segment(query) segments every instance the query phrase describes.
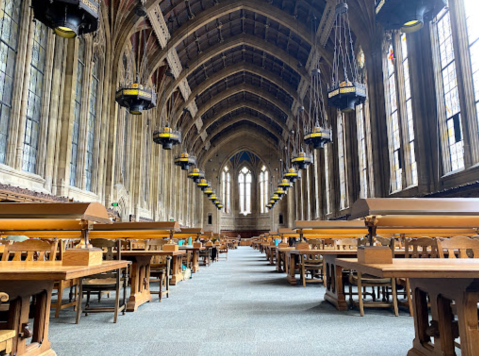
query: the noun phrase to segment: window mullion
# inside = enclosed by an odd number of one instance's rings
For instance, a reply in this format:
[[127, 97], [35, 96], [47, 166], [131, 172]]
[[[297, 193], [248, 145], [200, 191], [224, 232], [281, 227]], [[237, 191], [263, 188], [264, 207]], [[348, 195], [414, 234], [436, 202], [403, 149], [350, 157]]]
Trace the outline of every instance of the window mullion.
[[466, 169], [479, 161], [479, 141], [478, 128], [474, 90], [474, 86], [472, 81], [473, 75], [471, 66], [470, 57], [465, 9], [464, 0], [457, 0], [455, 1], [450, 1], [451, 23], [454, 46], [454, 50], [457, 66], [457, 80], [462, 113], [461, 120], [463, 127], [464, 153], [464, 161]]

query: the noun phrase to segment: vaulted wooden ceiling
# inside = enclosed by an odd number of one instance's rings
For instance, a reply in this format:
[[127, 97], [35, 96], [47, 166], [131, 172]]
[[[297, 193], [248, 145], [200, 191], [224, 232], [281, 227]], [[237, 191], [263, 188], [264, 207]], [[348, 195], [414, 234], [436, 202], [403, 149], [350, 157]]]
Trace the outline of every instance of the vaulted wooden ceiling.
[[[293, 127], [295, 111], [302, 104], [310, 83], [310, 67], [319, 57], [324, 82], [327, 82], [333, 51], [331, 31], [333, 25], [336, 0], [146, 0], [145, 6], [148, 11], [148, 20], [140, 19], [134, 11], [140, 0], [110, 0], [103, 3], [104, 9], [108, 11], [110, 22], [117, 21], [116, 44], [139, 42], [135, 31], [148, 28], [147, 74], [159, 81], [167, 68], [177, 72], [175, 76], [167, 79], [168, 83], [164, 88], [166, 98], [170, 98], [186, 80], [188, 96], [183, 93], [172, 124], [182, 131], [189, 149], [198, 154], [206, 144], [215, 145], [240, 127], [251, 129], [277, 143], [279, 150]], [[367, 34], [372, 20], [374, 25], [374, 0], [349, 0], [351, 21], [360, 34]], [[177, 68], [171, 68], [171, 56], [173, 52], [178, 61]], [[182, 110], [193, 106], [195, 110]], [[162, 21], [162, 33], [158, 33]]]

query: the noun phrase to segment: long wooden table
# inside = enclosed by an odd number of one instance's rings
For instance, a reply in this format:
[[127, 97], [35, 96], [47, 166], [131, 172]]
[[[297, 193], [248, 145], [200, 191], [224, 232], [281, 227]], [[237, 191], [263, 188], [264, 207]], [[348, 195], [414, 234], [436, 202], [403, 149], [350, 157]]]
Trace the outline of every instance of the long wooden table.
[[197, 247], [186, 245], [188, 246], [180, 246], [180, 251], [185, 251], [188, 253], [192, 252], [192, 272], [195, 273], [199, 271], [200, 270], [199, 261], [199, 252], [205, 250], [205, 247]]
[[[13, 341], [12, 354], [18, 356], [24, 355], [31, 356], [51, 356], [56, 354], [52, 348], [48, 336], [51, 299], [54, 281], [74, 279], [127, 267], [129, 261], [105, 261], [101, 265], [89, 267], [62, 266], [62, 262], [0, 262], [0, 290], [10, 296], [9, 318], [6, 324], [0, 325], [0, 329], [9, 329], [17, 331]], [[33, 325], [29, 325], [30, 307], [30, 301], [34, 295], [36, 298]], [[27, 343], [31, 336], [31, 342]]]
[[[455, 356], [455, 339], [460, 336], [461, 356], [479, 356], [479, 334], [477, 305], [479, 297], [479, 260], [475, 259], [394, 259], [392, 264], [361, 264], [355, 259], [337, 259], [335, 265], [384, 278], [409, 278], [413, 294], [415, 338], [413, 342], [413, 348], [408, 352], [408, 356]], [[429, 323], [428, 300], [429, 300], [432, 319]], [[454, 317], [453, 309], [456, 309], [457, 322]]]
[[[297, 283], [295, 268], [297, 256], [304, 254], [314, 254], [323, 256], [323, 262], [324, 284], [326, 288], [325, 299], [327, 301], [334, 305], [339, 311], [348, 311], [348, 303], [345, 296], [343, 277], [343, 267], [336, 264], [336, 259], [339, 257], [357, 257], [357, 250], [334, 250], [330, 249], [326, 250], [304, 250], [288, 249], [290, 250], [285, 250], [287, 271], [286, 269], [288, 283], [295, 286]], [[404, 257], [406, 251], [402, 250], [395, 250], [395, 256]]]

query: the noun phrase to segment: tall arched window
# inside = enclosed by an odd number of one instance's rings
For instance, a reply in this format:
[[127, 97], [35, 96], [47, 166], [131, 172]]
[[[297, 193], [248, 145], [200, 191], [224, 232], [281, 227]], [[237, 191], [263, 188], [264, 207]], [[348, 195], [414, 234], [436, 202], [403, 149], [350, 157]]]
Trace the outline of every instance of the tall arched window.
[[44, 76], [46, 53], [48, 31], [46, 26], [39, 21], [35, 21], [32, 54], [30, 65], [30, 77], [28, 85], [28, 95], [23, 154], [23, 159], [22, 170], [32, 173], [36, 173], [39, 134], [40, 126]]
[[251, 195], [252, 179], [252, 175], [249, 169], [245, 167], [243, 167], [240, 172], [238, 179], [239, 183], [239, 188], [240, 210], [240, 214], [247, 215], [251, 213]]
[[1, 30], [0, 41], [0, 54], [1, 52], [0, 69], [0, 96], [0, 162], [5, 163], [6, 158], [7, 142], [9, 126], [10, 113], [12, 106], [12, 102], [13, 84], [15, 69], [17, 49], [17, 44], [19, 33], [19, 26], [21, 6], [21, 0], [5, 0], [0, 5], [0, 26]]
[[85, 41], [81, 38], [79, 38], [78, 61], [76, 83], [75, 101], [74, 114], [73, 126], [72, 139], [71, 156], [70, 169], [70, 186], [77, 186], [76, 177], [78, 158], [78, 150], [79, 138], [80, 126], [81, 106], [83, 86], [84, 59], [85, 49]]
[[267, 170], [266, 166], [263, 166], [261, 170], [260, 177], [259, 182], [260, 180], [260, 199], [261, 213], [267, 213], [267, 210], [266, 205], [268, 204], [269, 194], [269, 183], [268, 185], [269, 179], [269, 173]]
[[473, 80], [475, 96], [474, 98], [476, 106], [476, 115], [479, 125], [479, 27], [477, 21], [477, 14], [479, 10], [479, 5], [477, 1], [473, 0], [464, 0], [466, 19], [467, 17], [467, 26], [468, 42], [471, 61], [471, 70], [473, 74]]
[[344, 118], [341, 112], [339, 111], [337, 121], [337, 127], [338, 149], [339, 170], [340, 192], [340, 208], [341, 210], [345, 209], [348, 205], [347, 193], [348, 191], [347, 183], [346, 160], [345, 138], [344, 135]]
[[99, 60], [95, 58], [93, 65], [89, 103], [89, 112], [87, 132], [86, 162], [85, 170], [86, 178], [86, 190], [92, 191], [92, 177], [93, 159], [95, 136], [95, 131], [97, 116], [97, 104], [99, 84]]
[[231, 204], [231, 178], [228, 167], [225, 167], [222, 173], [222, 196], [224, 200], [223, 208], [223, 212], [225, 213], [229, 213], [231, 212], [230, 208]]
[[442, 143], [445, 167], [447, 172], [464, 169], [464, 151], [463, 142], [461, 110], [457, 80], [456, 64], [454, 50], [453, 36], [451, 24], [451, 15], [447, 7], [437, 16], [436, 23], [437, 37], [439, 58], [440, 80], [442, 80], [441, 92], [443, 100], [438, 103], [444, 107], [438, 109], [442, 121], [440, 125], [442, 133], [442, 137], [446, 138]]

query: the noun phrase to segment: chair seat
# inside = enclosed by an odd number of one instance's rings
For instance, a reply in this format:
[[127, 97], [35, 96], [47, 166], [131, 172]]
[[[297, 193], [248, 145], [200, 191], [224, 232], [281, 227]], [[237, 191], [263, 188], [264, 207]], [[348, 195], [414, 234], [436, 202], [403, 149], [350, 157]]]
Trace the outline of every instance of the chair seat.
[[104, 279], [96, 279], [84, 280], [83, 282], [83, 286], [93, 286], [97, 287], [104, 286], [109, 286], [107, 287], [113, 286], [113, 288], [116, 284], [116, 279], [114, 278], [106, 278]]
[[[388, 285], [386, 284], [391, 284], [391, 278], [381, 278], [366, 274], [362, 274], [361, 279], [361, 281], [367, 283], [381, 284]], [[351, 279], [353, 283], [357, 283], [358, 279], [358, 275], [356, 274], [351, 274]]]

